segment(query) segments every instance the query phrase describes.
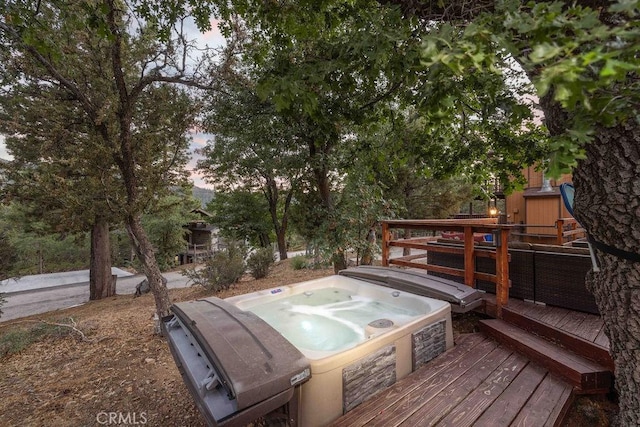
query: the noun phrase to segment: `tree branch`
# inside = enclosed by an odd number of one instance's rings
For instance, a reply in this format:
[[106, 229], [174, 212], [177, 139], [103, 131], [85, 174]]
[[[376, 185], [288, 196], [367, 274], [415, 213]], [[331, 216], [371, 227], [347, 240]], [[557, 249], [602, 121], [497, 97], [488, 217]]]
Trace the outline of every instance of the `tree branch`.
[[2, 22], [0, 22], [0, 30], [4, 31], [16, 44], [21, 46], [42, 66], [47, 70], [56, 81], [56, 83], [64, 87], [71, 92], [76, 99], [80, 101], [85, 111], [94, 123], [97, 117], [97, 112], [95, 107], [86, 95], [78, 88], [74, 82], [68, 79], [46, 58], [34, 47], [23, 42], [19, 34], [14, 29]]

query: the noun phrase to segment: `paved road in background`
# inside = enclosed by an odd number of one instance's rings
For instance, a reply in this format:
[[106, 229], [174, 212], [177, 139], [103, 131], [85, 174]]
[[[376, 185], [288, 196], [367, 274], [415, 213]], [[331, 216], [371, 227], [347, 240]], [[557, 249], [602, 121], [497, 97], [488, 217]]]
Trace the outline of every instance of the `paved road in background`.
[[[5, 296], [7, 301], [2, 308], [3, 313], [0, 318], [1, 322], [41, 313], [67, 308], [89, 302], [89, 282], [83, 282], [23, 291], [16, 293], [9, 293]], [[118, 277], [116, 284], [116, 294], [134, 294], [136, 285], [145, 279], [144, 275], [134, 275], [125, 277]], [[189, 280], [178, 272], [163, 273], [167, 280], [167, 287], [172, 288], [178, 288], [190, 286]], [[4, 291], [1, 286], [0, 291]]]
[[[83, 271], [35, 276], [30, 276], [23, 278], [20, 284], [10, 281], [4, 281], [0, 288], [0, 292], [5, 292], [7, 301], [2, 308], [3, 313], [0, 318], [1, 322], [41, 313], [67, 308], [89, 302], [89, 292], [88, 269]], [[116, 294], [134, 294], [136, 285], [145, 279], [144, 275], [131, 275], [117, 278]], [[162, 274], [167, 278], [167, 287], [172, 288], [180, 288], [190, 286], [189, 280], [178, 272], [170, 272]], [[402, 248], [392, 248], [394, 258], [402, 253]], [[304, 251], [288, 253], [289, 258], [304, 254]], [[128, 274], [120, 269], [114, 270], [114, 274], [123, 275]]]

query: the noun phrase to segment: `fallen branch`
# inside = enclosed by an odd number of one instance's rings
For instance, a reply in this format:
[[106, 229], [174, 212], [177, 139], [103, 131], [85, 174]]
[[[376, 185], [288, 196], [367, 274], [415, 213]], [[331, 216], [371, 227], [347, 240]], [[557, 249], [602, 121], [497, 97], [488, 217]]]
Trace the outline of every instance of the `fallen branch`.
[[96, 338], [87, 338], [83, 331], [78, 328], [75, 320], [70, 317], [69, 320], [72, 324], [54, 322], [50, 322], [42, 319], [36, 320], [21, 320], [13, 322], [9, 325], [15, 325], [21, 323], [34, 323], [45, 324], [51, 326], [61, 327], [70, 329], [72, 334], [75, 333], [79, 337], [81, 341], [91, 343], [97, 343], [102, 341], [106, 339], [113, 338], [113, 336], [107, 336]]

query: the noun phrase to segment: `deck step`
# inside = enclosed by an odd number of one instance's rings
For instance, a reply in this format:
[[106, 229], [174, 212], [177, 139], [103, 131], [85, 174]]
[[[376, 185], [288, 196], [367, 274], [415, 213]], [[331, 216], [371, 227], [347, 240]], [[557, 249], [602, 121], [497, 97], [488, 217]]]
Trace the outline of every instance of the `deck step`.
[[520, 312], [509, 307], [504, 307], [502, 319], [507, 322], [518, 327], [548, 340], [552, 341], [569, 350], [599, 364], [614, 373], [614, 363], [607, 348], [573, 334], [554, 327], [547, 324]]
[[613, 383], [613, 375], [609, 369], [599, 364], [578, 355], [566, 349], [559, 347], [553, 343], [506, 322], [498, 319], [480, 320], [480, 330], [489, 336], [510, 347], [546, 368], [551, 372], [559, 376], [575, 387], [576, 393], [597, 394], [609, 392]]

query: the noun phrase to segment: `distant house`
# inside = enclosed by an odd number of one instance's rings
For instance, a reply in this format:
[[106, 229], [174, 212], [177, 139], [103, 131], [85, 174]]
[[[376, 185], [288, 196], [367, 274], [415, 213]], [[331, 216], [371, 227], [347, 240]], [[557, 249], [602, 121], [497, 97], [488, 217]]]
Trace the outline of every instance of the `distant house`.
[[201, 209], [195, 209], [190, 212], [199, 216], [199, 218], [191, 221], [182, 227], [188, 232], [185, 233], [186, 247], [184, 252], [179, 255], [179, 261], [181, 265], [196, 262], [200, 262], [209, 257], [214, 251], [218, 250], [219, 241], [218, 236], [218, 228], [213, 225], [209, 222], [213, 215]]
[[[522, 225], [521, 229], [512, 233], [512, 237], [532, 243], [558, 243], [558, 226], [569, 228], [574, 227], [571, 216], [568, 212], [563, 203], [559, 188], [561, 184], [572, 180], [571, 175], [564, 175], [558, 180], [545, 178], [543, 171], [537, 171], [533, 165], [523, 171], [527, 183], [523, 191], [514, 192], [506, 197], [505, 205], [509, 223]], [[572, 237], [581, 237], [576, 234]]]

